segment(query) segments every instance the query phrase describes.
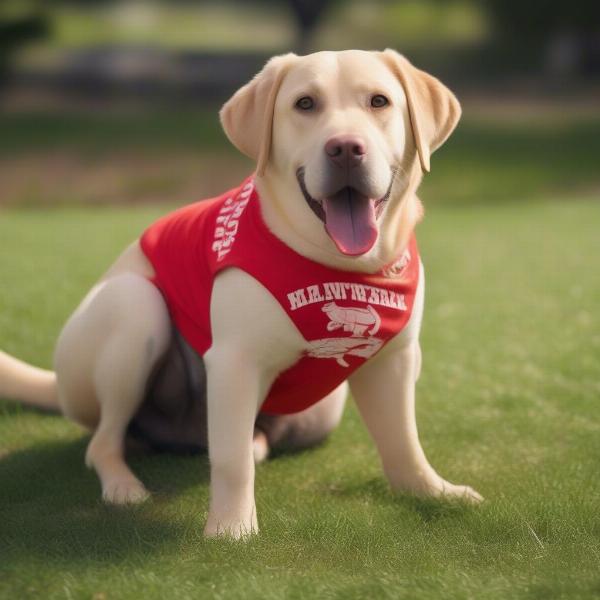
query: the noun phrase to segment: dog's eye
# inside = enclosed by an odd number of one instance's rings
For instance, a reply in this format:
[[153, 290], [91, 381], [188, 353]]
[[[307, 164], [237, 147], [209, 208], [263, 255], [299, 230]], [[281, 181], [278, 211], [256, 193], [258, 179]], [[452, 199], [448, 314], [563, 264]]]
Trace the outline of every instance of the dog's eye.
[[300, 110], [307, 111], [313, 109], [315, 104], [313, 99], [309, 96], [304, 96], [297, 100], [295, 106]]
[[371, 107], [376, 108], [381, 108], [388, 105], [389, 101], [387, 97], [381, 94], [377, 94], [371, 97]]

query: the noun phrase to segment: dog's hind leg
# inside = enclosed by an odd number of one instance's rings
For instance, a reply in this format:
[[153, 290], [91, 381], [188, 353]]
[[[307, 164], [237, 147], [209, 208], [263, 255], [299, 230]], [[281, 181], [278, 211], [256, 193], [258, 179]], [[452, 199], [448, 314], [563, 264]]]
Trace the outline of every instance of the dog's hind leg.
[[[273, 415], [259, 414], [256, 424], [255, 439], [255, 447], [262, 437], [266, 439], [267, 448], [287, 450], [301, 450], [317, 445], [325, 440], [338, 425], [342, 416], [348, 392], [348, 384], [344, 382], [319, 402], [308, 408], [298, 413], [286, 415]], [[265, 458], [268, 451], [264, 453]]]
[[[161, 294], [153, 284], [143, 277], [129, 272], [106, 280], [95, 288], [67, 324], [59, 340], [55, 361], [59, 387], [59, 397], [66, 415], [83, 422], [90, 416], [89, 395], [95, 398], [96, 428], [87, 450], [86, 463], [95, 469], [101, 481], [103, 499], [110, 503], [121, 504], [139, 502], [145, 499], [149, 493], [125, 463], [125, 437], [128, 424], [143, 400], [146, 383], [152, 369], [167, 348], [170, 338], [170, 322], [167, 309]], [[87, 393], [88, 399], [86, 408], [83, 398]]]

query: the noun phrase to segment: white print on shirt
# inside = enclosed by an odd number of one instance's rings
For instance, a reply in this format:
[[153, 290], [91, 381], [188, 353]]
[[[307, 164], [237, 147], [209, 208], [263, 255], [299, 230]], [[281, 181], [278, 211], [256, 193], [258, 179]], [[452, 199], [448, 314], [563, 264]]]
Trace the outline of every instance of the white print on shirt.
[[345, 338], [327, 338], [314, 340], [309, 343], [308, 356], [316, 358], [334, 358], [341, 367], [350, 367], [345, 359], [345, 355], [358, 356], [367, 359], [374, 355], [383, 345], [383, 340], [373, 337], [349, 337]]
[[411, 255], [409, 249], [407, 248], [396, 262], [389, 267], [384, 270], [383, 273], [386, 277], [395, 277], [399, 276], [406, 266], [407, 266], [411, 259]]
[[345, 355], [357, 356], [367, 359], [374, 355], [383, 346], [383, 340], [373, 337], [381, 325], [381, 318], [374, 308], [369, 305], [366, 309], [337, 305], [334, 301], [324, 305], [321, 310], [326, 314], [329, 319], [326, 327], [327, 331], [335, 331], [340, 329], [352, 335], [348, 337], [332, 338], [325, 338], [310, 341], [307, 355], [314, 358], [334, 358], [341, 367], [350, 367], [345, 359]]
[[215, 222], [214, 239], [212, 246], [212, 250], [217, 254], [217, 261], [221, 261], [230, 251], [233, 245], [238, 230], [239, 220], [247, 205], [254, 188], [253, 182], [250, 182], [243, 187], [239, 196], [235, 198], [227, 198], [220, 209]]
[[349, 300], [388, 307], [403, 311], [407, 310], [404, 294], [400, 294], [391, 290], [359, 283], [337, 282], [327, 282], [322, 284], [316, 284], [301, 288], [287, 294], [290, 305], [292, 311], [314, 303], [336, 300]]
[[327, 331], [333, 331], [343, 327], [343, 332], [351, 332], [353, 337], [359, 337], [363, 335], [369, 326], [371, 326], [368, 332], [371, 336], [378, 332], [381, 322], [380, 318], [376, 311], [369, 305], [364, 309], [349, 307], [342, 307], [332, 302], [324, 305], [321, 310], [326, 313], [330, 320], [327, 326]]

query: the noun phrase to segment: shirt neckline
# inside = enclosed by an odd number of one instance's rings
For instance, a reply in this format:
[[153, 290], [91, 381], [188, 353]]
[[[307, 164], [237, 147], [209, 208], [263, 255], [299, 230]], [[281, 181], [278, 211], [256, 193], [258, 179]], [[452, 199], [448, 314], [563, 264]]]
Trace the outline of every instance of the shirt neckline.
[[[271, 231], [264, 220], [262, 214], [260, 197], [256, 185], [254, 176], [250, 176], [243, 181], [236, 194], [236, 200], [246, 185], [251, 184], [252, 190], [248, 206], [250, 216], [254, 224], [257, 225], [262, 234], [266, 235], [270, 240], [278, 245], [286, 251], [291, 253], [301, 260], [312, 265], [324, 270], [335, 272], [337, 274], [356, 277], [376, 277], [391, 281], [399, 281], [404, 268], [396, 275], [390, 276], [385, 273], [393, 270], [395, 265], [399, 262], [412, 245], [415, 234], [412, 232], [405, 249], [400, 252], [397, 257], [374, 273], [368, 273], [357, 271], [348, 271], [322, 264], [301, 254], [288, 245]], [[415, 256], [411, 256], [409, 262], [414, 260]]]

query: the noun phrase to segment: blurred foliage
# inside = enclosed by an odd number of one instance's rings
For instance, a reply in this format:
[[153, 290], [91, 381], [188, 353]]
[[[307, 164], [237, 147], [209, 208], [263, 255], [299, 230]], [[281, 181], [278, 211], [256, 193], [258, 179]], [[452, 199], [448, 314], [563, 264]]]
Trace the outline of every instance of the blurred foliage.
[[[427, 69], [456, 78], [484, 79], [503, 73], [539, 74], [544, 71], [574, 74], [600, 72], [600, 1], [576, 0], [566, 3], [555, 0], [383, 0], [285, 0], [56, 0], [42, 4], [42, 0], [2, 0], [0, 9], [0, 54], [6, 62], [12, 56], [23, 69], [59, 68], [69, 54], [83, 48], [106, 46], [142, 46], [150, 48], [220, 52], [249, 52], [271, 54], [295, 50], [303, 52], [325, 49], [397, 47]], [[40, 36], [49, 33], [41, 43]]]
[[483, 4], [490, 10], [494, 23], [508, 35], [517, 36], [522, 34], [537, 38], [543, 38], [561, 31], [592, 32], [598, 33], [600, 29], [600, 3], [596, 0], [575, 0], [568, 2], [561, 0], [529, 0], [525, 2], [521, 0], [483, 0]]
[[[11, 0], [4, 0], [5, 7], [0, 14], [0, 41], [17, 45], [48, 33], [48, 19], [65, 8], [81, 11], [89, 16], [91, 10], [96, 10], [95, 16], [102, 14], [97, 10], [108, 7], [113, 9], [131, 29], [134, 39], [136, 29], [148, 25], [148, 20], [154, 20], [152, 16], [164, 11], [164, 7], [177, 12], [189, 12], [195, 10], [206, 11], [210, 17], [212, 5], [217, 6], [221, 3], [209, 2], [191, 2], [187, 0], [152, 1], [134, 0], [54, 0], [51, 8], [47, 6], [42, 12], [40, 2]], [[289, 0], [285, 3], [280, 0], [256, 0], [252, 2], [237, 2], [238, 8], [246, 7], [242, 14], [249, 10], [261, 13], [260, 4], [267, 4], [269, 12], [276, 6], [276, 11], [287, 10], [294, 19], [298, 32], [298, 50], [308, 50], [310, 35], [324, 15], [333, 5], [340, 4], [342, 0]], [[2, 13], [13, 15], [2, 22]], [[223, 32], [230, 35], [234, 32]], [[16, 18], [14, 13], [20, 13]], [[232, 6], [237, 3], [229, 2]]]
[[170, 49], [185, 49], [219, 51], [250, 51], [286, 47], [293, 38], [294, 32], [291, 14], [279, 3], [198, 2], [194, 3], [176, 2], [170, 3], [134, 2], [118, 2], [102, 0], [57, 0], [49, 14], [52, 27], [52, 37], [37, 45], [26, 54], [35, 56], [35, 64], [47, 61], [49, 54], [93, 46], [143, 46]]
[[357, 0], [333, 0], [323, 4], [316, 24], [298, 40], [299, 27], [295, 25], [290, 3], [273, 0], [253, 0], [245, 3], [231, 1], [165, 2], [90, 0], [55, 0], [49, 13], [53, 36], [42, 43], [30, 45], [17, 57], [19, 67], [25, 70], [56, 69], [73, 53], [81, 49], [104, 46], [140, 46], [165, 50], [204, 52], [242, 52], [272, 54], [296, 50], [304, 51], [329, 49], [397, 47], [407, 53], [426, 67], [436, 68], [436, 63], [448, 63], [455, 48], [480, 44], [488, 34], [487, 16], [479, 4], [471, 0], [403, 0], [399, 1], [379, 0], [364, 2]]
[[49, 21], [47, 9], [39, 2], [27, 1], [17, 2], [5, 0], [0, 6], [0, 79], [6, 74], [13, 54], [25, 43], [43, 38], [49, 34]]
[[337, 3], [336, 0], [289, 0], [288, 3], [294, 15], [299, 30], [298, 51], [303, 53], [310, 49], [310, 36], [326, 11], [330, 8], [332, 4]]
[[455, 42], [463, 44], [479, 43], [488, 36], [489, 26], [487, 16], [478, 3], [471, 0], [408, 0], [388, 1], [382, 4], [379, 10], [381, 18], [377, 24], [388, 36], [394, 36], [401, 43], [414, 44], [418, 43], [435, 46], [441, 43]]
[[570, 2], [559, 0], [481, 0], [484, 7], [488, 10], [497, 35], [502, 43], [510, 43], [513, 50], [526, 50], [534, 53], [536, 61], [551, 71], [592, 72], [600, 73], [600, 2], [596, 0], [574, 0]]

